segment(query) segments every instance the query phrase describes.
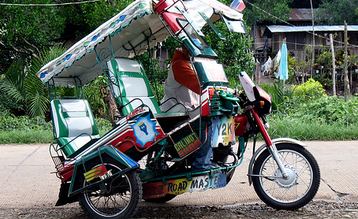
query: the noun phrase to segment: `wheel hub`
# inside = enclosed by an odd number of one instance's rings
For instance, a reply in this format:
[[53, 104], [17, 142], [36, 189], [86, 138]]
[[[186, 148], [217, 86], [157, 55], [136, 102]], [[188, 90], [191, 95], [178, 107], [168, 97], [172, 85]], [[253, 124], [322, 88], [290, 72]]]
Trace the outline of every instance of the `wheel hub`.
[[289, 188], [297, 184], [298, 175], [296, 171], [293, 167], [289, 167], [285, 166], [284, 168], [287, 175], [287, 177], [283, 177], [281, 171], [278, 169], [275, 171], [274, 176], [277, 177], [275, 181], [276, 181], [276, 183], [282, 187]]

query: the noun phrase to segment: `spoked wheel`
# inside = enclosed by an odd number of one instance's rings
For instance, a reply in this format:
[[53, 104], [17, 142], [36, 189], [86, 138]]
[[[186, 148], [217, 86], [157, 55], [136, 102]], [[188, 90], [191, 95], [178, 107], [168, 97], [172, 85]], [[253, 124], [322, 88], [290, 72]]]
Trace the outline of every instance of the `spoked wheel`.
[[286, 172], [288, 176], [284, 178], [275, 161], [269, 151], [267, 150], [261, 153], [254, 164], [253, 173], [255, 175], [260, 175], [253, 177], [253, 184], [256, 192], [262, 201], [273, 208], [291, 210], [299, 208], [305, 205], [312, 200], [318, 190], [320, 182], [320, 171], [316, 161], [312, 154], [302, 147], [293, 144], [285, 143], [275, 145], [283, 163]]
[[[80, 204], [84, 210], [88, 213], [91, 218], [106, 218], [110, 219], [117, 218], [128, 218], [132, 216], [135, 212], [138, 204], [142, 197], [142, 189], [140, 180], [135, 171], [131, 171], [123, 175], [115, 176], [104, 183], [100, 183], [100, 185], [94, 189], [87, 190], [81, 195], [80, 200]], [[107, 170], [113, 175], [121, 170], [121, 168], [114, 164], [110, 163], [105, 163]]]

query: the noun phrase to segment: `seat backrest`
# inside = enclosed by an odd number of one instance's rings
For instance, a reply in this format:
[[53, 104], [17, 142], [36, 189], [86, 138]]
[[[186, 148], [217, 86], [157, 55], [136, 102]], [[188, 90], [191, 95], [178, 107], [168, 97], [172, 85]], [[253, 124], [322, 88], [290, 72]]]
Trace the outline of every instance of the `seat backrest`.
[[98, 129], [89, 105], [87, 100], [79, 99], [55, 99], [51, 101], [51, 108], [52, 118], [54, 129], [54, 134], [57, 141], [60, 146], [62, 146], [62, 150], [67, 157], [71, 157], [72, 154], [92, 139], [99, 138], [99, 134]]
[[[160, 109], [158, 104], [143, 68], [140, 63], [135, 60], [128, 59], [124, 58], [116, 58], [107, 62], [110, 77], [113, 83], [111, 83], [111, 88], [116, 101], [119, 107], [126, 105], [122, 110], [122, 115], [127, 115], [131, 112], [137, 107], [143, 103], [149, 107], [154, 114], [160, 113]], [[141, 100], [134, 100], [139, 99]], [[132, 102], [129, 104], [127, 103]]]

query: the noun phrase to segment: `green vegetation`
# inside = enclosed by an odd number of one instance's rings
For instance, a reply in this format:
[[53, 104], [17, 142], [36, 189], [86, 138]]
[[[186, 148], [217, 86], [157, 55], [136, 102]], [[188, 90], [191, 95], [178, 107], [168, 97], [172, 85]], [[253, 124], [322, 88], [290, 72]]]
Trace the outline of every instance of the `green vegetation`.
[[317, 17], [319, 22], [329, 24], [343, 24], [345, 20], [348, 24], [357, 24], [358, 16], [358, 0], [323, 0], [323, 1], [318, 10]]
[[270, 118], [270, 124], [272, 128], [269, 131], [272, 137], [283, 137], [288, 136], [292, 138], [296, 138], [302, 140], [347, 140], [358, 139], [358, 97], [353, 98], [346, 102], [343, 98], [324, 96], [312, 100], [312, 99], [305, 102], [299, 102], [300, 99], [296, 99], [297, 103], [293, 103], [290, 99], [291, 105], [287, 104], [288, 108], [283, 112], [275, 112]]
[[[53, 138], [51, 122], [46, 122], [43, 118], [39, 117], [32, 118], [25, 116], [15, 117], [9, 114], [0, 114], [0, 144], [5, 144], [16, 143], [20, 144], [39, 143], [48, 143], [52, 142]], [[96, 118], [97, 125], [100, 131], [100, 135], [102, 135], [111, 129], [111, 125], [109, 121], [101, 118]]]
[[[262, 0], [258, 1], [248, 1], [254, 4], [256, 6], [252, 6], [250, 3], [246, 3], [247, 8], [245, 12], [245, 20], [247, 20], [249, 24], [253, 24], [256, 22], [276, 22], [280, 23], [282, 19], [283, 20], [288, 20], [291, 8], [288, 6], [294, 1], [290, 0], [276, 0], [274, 4], [272, 4], [272, 1], [268, 0]], [[262, 9], [266, 11], [267, 12], [263, 12]]]
[[331, 124], [328, 124], [322, 120], [316, 119], [301, 118], [285, 115], [273, 114], [270, 119], [270, 126], [269, 133], [272, 138], [288, 137], [300, 140], [358, 140], [358, 124], [353, 125], [343, 126], [339, 123], [331, 122]]
[[278, 137], [287, 137], [296, 138], [302, 140], [345, 140], [358, 139], [358, 97], [354, 97], [347, 101], [339, 97], [327, 96], [321, 84], [317, 81], [310, 79], [306, 83], [284, 89], [276, 84], [272, 86], [264, 85], [265, 89], [273, 96], [274, 112], [270, 117], [270, 122], [271, 128], [269, 131], [273, 138]]
[[[51, 123], [45, 121], [45, 117], [49, 118], [49, 100], [48, 91], [35, 75], [41, 66], [63, 53], [65, 49], [127, 6], [133, 0], [113, 0], [73, 6], [34, 8], [25, 7], [3, 6], [0, 11], [0, 115], [0, 143], [46, 143], [52, 141]], [[281, 137], [286, 136], [302, 139], [358, 139], [358, 98], [356, 97], [346, 102], [338, 97], [328, 97], [324, 89], [331, 88], [331, 83], [329, 71], [331, 67], [331, 53], [327, 48], [323, 48], [316, 60], [316, 64], [323, 67], [319, 75], [301, 85], [290, 87], [279, 83], [261, 86], [272, 95], [274, 112], [270, 119], [272, 137]], [[206, 39], [218, 55], [225, 68], [231, 87], [238, 87], [239, 83], [236, 76], [238, 72], [245, 71], [251, 74], [254, 68], [253, 54], [250, 50], [253, 41], [250, 35], [230, 33], [223, 23], [217, 23], [216, 27], [226, 36], [226, 41], [219, 40], [217, 35], [208, 28], [204, 28]], [[284, 20], [288, 20], [292, 0], [279, 0], [274, 3], [268, 0], [252, 1], [257, 7], [247, 3], [244, 18], [249, 26], [257, 22], [277, 22], [277, 19], [261, 11], [259, 7]], [[89, 100], [92, 109], [97, 118], [99, 128], [102, 134], [111, 128], [110, 122], [102, 118], [109, 118], [108, 106], [104, 96], [108, 83], [104, 77], [99, 77], [83, 89], [84, 97]], [[357, 0], [349, 1], [325, 0], [319, 10], [318, 17], [323, 14], [321, 22], [330, 23], [336, 22], [341, 23], [344, 15], [348, 23], [358, 18]], [[156, 51], [152, 50], [136, 58], [142, 62], [159, 101], [163, 95], [163, 83], [167, 75], [167, 69], [160, 67], [158, 60], [152, 59], [152, 55]], [[289, 77], [288, 84], [294, 82], [294, 72], [303, 72], [307, 70], [310, 62], [297, 62], [293, 57], [289, 57]], [[169, 60], [178, 44], [175, 40], [169, 39], [162, 45], [169, 50]], [[342, 50], [336, 50], [336, 67], [342, 66]], [[61, 95], [68, 96], [77, 90], [62, 88], [57, 90]], [[348, 58], [349, 69], [356, 65], [358, 56], [352, 55]], [[36, 3], [53, 3], [53, 0], [37, 0]], [[231, 0], [220, 0], [226, 4], [230, 4]], [[346, 7], [355, 9], [347, 13]], [[338, 9], [332, 11], [332, 6]], [[58, 0], [58, 4], [64, 1]], [[247, 33], [251, 33], [248, 27]]]

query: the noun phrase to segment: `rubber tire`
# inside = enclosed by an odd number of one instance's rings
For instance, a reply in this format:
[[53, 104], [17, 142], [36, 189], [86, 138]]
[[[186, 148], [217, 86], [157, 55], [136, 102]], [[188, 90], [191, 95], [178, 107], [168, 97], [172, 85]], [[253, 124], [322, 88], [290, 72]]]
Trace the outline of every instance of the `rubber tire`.
[[158, 203], [165, 203], [175, 198], [177, 195], [170, 194], [166, 194], [165, 196], [158, 198], [143, 199], [147, 202]]
[[[317, 162], [311, 153], [301, 146], [299, 145], [287, 143], [281, 143], [276, 145], [278, 151], [285, 149], [293, 150], [299, 153], [305, 157], [311, 166], [313, 174], [313, 178], [311, 187], [305, 196], [298, 200], [294, 202], [286, 203], [279, 202], [270, 198], [264, 191], [260, 183], [260, 177], [252, 177], [253, 186], [257, 194], [261, 200], [267, 204], [267, 205], [279, 210], [281, 209], [288, 210], [295, 210], [302, 207], [312, 200], [316, 194], [318, 190], [320, 183], [320, 170]], [[267, 149], [261, 153], [258, 157], [254, 164], [253, 170], [253, 174], [258, 174], [265, 159], [269, 156], [271, 156], [270, 152]]]
[[[87, 215], [91, 218], [98, 219], [113, 219], [130, 218], [136, 213], [138, 206], [139, 203], [142, 198], [142, 186], [141, 181], [136, 171], [132, 171], [127, 173], [126, 173], [132, 188], [132, 194], [129, 206], [127, 208], [122, 214], [116, 216], [112, 216], [104, 217], [100, 215], [99, 215], [94, 211], [92, 210], [90, 206], [87, 202], [84, 194], [81, 194], [79, 199], [79, 203], [82, 208]], [[112, 162], [112, 165], [117, 166], [113, 164]]]

